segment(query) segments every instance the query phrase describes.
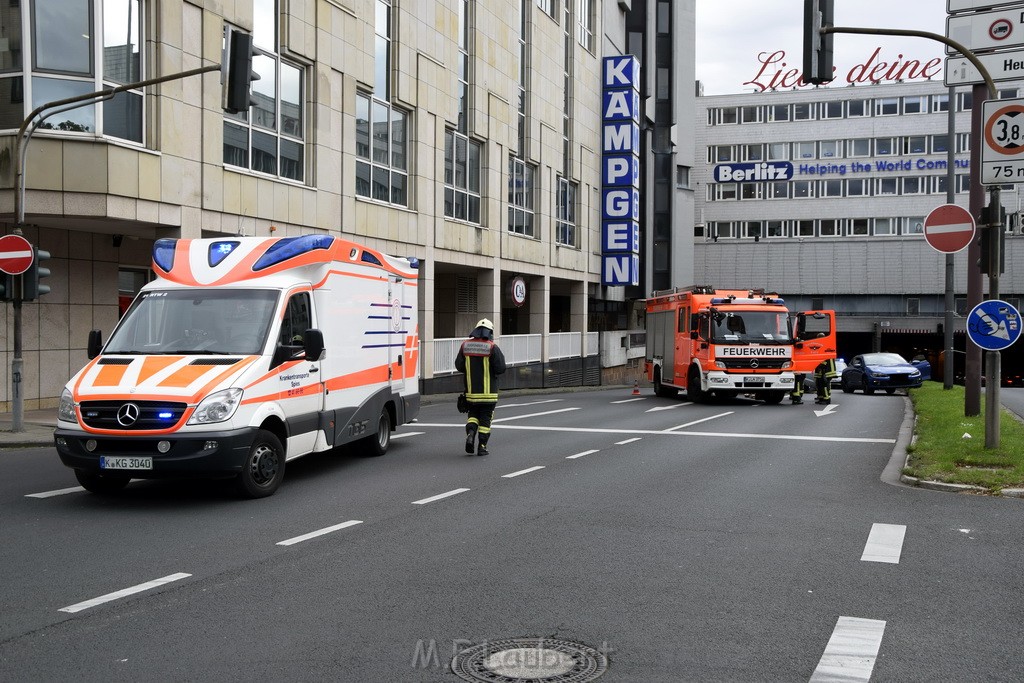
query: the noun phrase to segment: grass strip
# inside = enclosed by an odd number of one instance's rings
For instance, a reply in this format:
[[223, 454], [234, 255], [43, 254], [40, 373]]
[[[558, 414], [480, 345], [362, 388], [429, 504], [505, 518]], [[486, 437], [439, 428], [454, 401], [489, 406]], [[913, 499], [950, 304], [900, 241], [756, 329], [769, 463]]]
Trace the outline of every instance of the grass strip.
[[1024, 425], [1009, 411], [1003, 408], [1001, 413], [999, 447], [990, 449], [985, 447], [985, 397], [983, 388], [980, 416], [964, 417], [965, 397], [964, 387], [958, 385], [946, 391], [941, 383], [928, 381], [921, 388], [910, 391], [910, 395], [917, 416], [914, 442], [908, 447], [909, 457], [903, 474], [921, 479], [979, 486], [995, 492], [1003, 488], [1024, 488]]

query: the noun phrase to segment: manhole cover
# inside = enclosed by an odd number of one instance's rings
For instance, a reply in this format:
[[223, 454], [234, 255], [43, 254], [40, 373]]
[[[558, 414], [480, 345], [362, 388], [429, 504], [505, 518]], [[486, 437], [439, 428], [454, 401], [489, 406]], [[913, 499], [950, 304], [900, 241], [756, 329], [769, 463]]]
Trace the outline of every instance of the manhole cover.
[[607, 658], [603, 653], [584, 645], [567, 641], [543, 638], [513, 638], [487, 642], [464, 649], [455, 656], [452, 662], [452, 671], [465, 681], [484, 681], [494, 683], [582, 683], [595, 680], [607, 670]]

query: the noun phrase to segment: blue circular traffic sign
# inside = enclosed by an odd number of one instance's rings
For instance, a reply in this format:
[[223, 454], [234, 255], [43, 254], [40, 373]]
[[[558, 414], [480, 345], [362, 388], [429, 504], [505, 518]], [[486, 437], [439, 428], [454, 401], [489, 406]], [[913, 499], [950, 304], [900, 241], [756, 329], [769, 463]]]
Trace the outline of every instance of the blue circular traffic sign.
[[997, 351], [1007, 348], [1017, 340], [1021, 333], [1021, 323], [1020, 314], [1014, 306], [1002, 300], [988, 300], [980, 303], [972, 309], [967, 319], [967, 333], [971, 341], [980, 348], [990, 351]]

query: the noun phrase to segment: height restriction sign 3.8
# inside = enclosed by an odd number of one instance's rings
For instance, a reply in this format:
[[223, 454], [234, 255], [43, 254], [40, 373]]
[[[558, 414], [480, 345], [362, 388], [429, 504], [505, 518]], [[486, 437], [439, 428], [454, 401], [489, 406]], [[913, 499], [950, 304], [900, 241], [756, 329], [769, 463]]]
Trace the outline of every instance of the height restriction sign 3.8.
[[1010, 100], [988, 100], [983, 103], [983, 121], [982, 176], [980, 181], [984, 184], [1004, 184], [1024, 182], [1024, 98]]

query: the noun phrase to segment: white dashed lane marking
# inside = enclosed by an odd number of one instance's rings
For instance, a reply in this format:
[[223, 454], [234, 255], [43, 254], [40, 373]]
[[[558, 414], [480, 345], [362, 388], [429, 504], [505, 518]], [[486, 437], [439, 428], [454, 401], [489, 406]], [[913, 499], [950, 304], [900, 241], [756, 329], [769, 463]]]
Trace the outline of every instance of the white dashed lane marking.
[[86, 491], [83, 487], [77, 486], [73, 487], [31, 494], [27, 494], [25, 497], [29, 497], [42, 499], [62, 495]]
[[543, 412], [519, 415], [496, 419], [492, 420], [492, 423], [505, 422], [513, 420], [518, 420], [554, 414], [575, 411], [581, 409], [578, 407], [572, 407], [568, 408], [565, 408]]
[[671, 431], [679, 429], [683, 429], [696, 424], [727, 416], [733, 414], [734, 410], [728, 412], [711, 416], [693, 421], [671, 428], [665, 431]]
[[617, 442], [615, 442], [615, 445], [623, 445], [638, 441], [642, 438], [640, 437], [635, 437], [633, 438], [632, 438]]
[[816, 668], [810, 679], [810, 683], [856, 683], [869, 681], [880, 647], [886, 624], [886, 621], [841, 616], [838, 620], [836, 627]]
[[900, 560], [906, 529], [906, 525], [899, 525], [874, 523], [872, 527], [865, 548], [861, 557], [862, 561], [878, 562], [898, 564]]
[[502, 478], [513, 478], [525, 474], [539, 470], [544, 469], [544, 466], [535, 466], [526, 469], [503, 475], [502, 474]]
[[423, 432], [413, 431], [415, 432], [408, 432], [396, 433], [391, 436], [391, 440], [399, 439], [412, 436], [426, 434]]
[[179, 580], [190, 577], [192, 574], [184, 573], [177, 573], [124, 589], [66, 607], [60, 609], [59, 611], [70, 613], [76, 613], [92, 607], [155, 588]]
[[412, 504], [421, 505], [426, 504], [447, 498], [471, 490], [467, 488], [459, 488], [447, 492], [413, 502]]
[[289, 546], [343, 529], [363, 523], [361, 520], [350, 520], [345, 522], [318, 530], [314, 531], [279, 542], [276, 545]]
[[566, 457], [566, 459], [575, 459], [583, 457], [587, 455], [599, 452], [597, 449], [593, 449], [585, 451], [572, 455]]

